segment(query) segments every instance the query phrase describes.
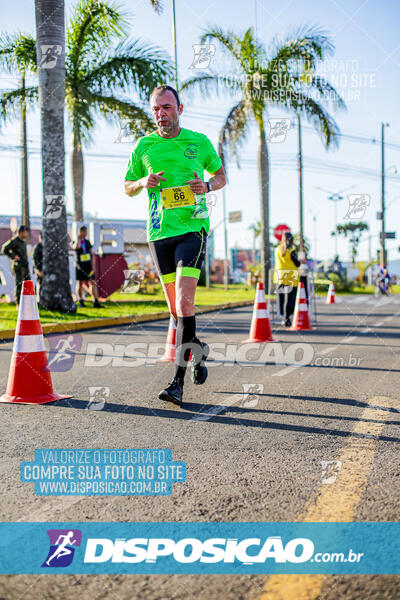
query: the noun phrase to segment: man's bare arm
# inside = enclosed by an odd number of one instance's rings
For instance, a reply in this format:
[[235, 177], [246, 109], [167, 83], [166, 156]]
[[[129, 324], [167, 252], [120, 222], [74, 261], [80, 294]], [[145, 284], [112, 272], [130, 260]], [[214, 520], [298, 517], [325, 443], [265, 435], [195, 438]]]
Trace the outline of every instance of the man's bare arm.
[[209, 182], [213, 191], [221, 189], [226, 185], [226, 179], [225, 172], [223, 166], [221, 166], [212, 176]]
[[128, 196], [133, 197], [137, 195], [145, 188], [153, 188], [157, 187], [160, 181], [165, 181], [167, 180], [163, 177], [164, 171], [156, 173], [152, 173], [147, 176], [135, 181], [125, 180], [125, 192]]

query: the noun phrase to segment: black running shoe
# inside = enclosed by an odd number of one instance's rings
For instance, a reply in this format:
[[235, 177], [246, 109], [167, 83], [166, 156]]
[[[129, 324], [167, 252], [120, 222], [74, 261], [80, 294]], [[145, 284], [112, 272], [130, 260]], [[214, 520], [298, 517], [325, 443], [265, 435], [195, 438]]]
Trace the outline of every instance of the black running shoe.
[[85, 307], [85, 304], [83, 300], [81, 299], [79, 302], [79, 303], [81, 307]]
[[191, 378], [194, 384], [199, 385], [203, 384], [206, 380], [208, 375], [208, 371], [206, 366], [204, 365], [204, 361], [206, 360], [209, 353], [210, 349], [207, 343], [201, 342], [198, 338], [194, 338], [195, 345], [192, 349], [191, 368]]
[[96, 298], [93, 303], [94, 308], [101, 308], [101, 304], [100, 303]]
[[182, 403], [183, 390], [183, 386], [177, 381], [173, 380], [172, 382], [168, 384], [168, 387], [161, 391], [158, 396], [161, 400], [168, 401], [172, 402], [180, 406]]

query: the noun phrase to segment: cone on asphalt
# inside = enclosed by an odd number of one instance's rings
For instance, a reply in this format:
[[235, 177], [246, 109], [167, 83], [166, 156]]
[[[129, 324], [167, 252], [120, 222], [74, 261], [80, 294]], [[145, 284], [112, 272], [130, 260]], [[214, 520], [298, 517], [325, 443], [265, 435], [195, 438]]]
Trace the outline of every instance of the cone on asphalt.
[[23, 281], [23, 286], [20, 303], [13, 350], [6, 393], [0, 397], [0, 403], [41, 404], [72, 397], [68, 395], [60, 395], [54, 392], [47, 358], [34, 288], [32, 280]]
[[251, 325], [249, 338], [242, 343], [253, 342], [272, 342], [277, 341], [273, 339], [266, 298], [263, 283], [258, 281], [257, 285], [256, 294]]
[[158, 360], [161, 361], [171, 362], [175, 362], [176, 358], [176, 324], [174, 319], [171, 315], [170, 319], [166, 342], [164, 355]]
[[327, 295], [326, 304], [331, 304], [335, 303], [335, 288], [333, 283], [332, 281], [329, 285], [328, 293]]
[[293, 321], [292, 325], [290, 329], [295, 331], [306, 330], [312, 330], [313, 328], [311, 325], [309, 315], [307, 301], [304, 284], [303, 282], [300, 282], [298, 288], [297, 294]]

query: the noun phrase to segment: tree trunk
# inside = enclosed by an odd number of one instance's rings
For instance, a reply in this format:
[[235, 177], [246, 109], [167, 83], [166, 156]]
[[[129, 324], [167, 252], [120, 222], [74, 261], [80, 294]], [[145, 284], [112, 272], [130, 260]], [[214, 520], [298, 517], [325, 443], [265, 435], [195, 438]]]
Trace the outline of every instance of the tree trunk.
[[264, 126], [261, 116], [258, 120], [259, 129], [258, 152], [258, 164], [259, 176], [261, 219], [260, 227], [261, 245], [261, 273], [267, 295], [269, 292], [269, 270], [271, 266], [269, 228], [269, 158]]
[[49, 310], [65, 312], [76, 312], [76, 306], [72, 298], [69, 280], [68, 248], [69, 250], [65, 197], [64, 109], [65, 87], [65, 59], [64, 0], [35, 0], [36, 31], [39, 87], [39, 99], [41, 123], [42, 170], [43, 192], [43, 280], [40, 291], [40, 303]]
[[71, 160], [72, 175], [74, 195], [74, 220], [80, 222], [84, 220], [83, 211], [83, 194], [84, 172], [83, 156], [82, 151], [81, 143], [77, 135], [73, 132], [73, 146]]
[[[30, 227], [29, 195], [28, 180], [28, 167], [27, 144], [26, 113], [26, 102], [24, 94], [21, 100], [21, 216], [22, 214], [21, 224]], [[23, 74], [21, 78], [21, 89], [25, 90], [25, 74]]]

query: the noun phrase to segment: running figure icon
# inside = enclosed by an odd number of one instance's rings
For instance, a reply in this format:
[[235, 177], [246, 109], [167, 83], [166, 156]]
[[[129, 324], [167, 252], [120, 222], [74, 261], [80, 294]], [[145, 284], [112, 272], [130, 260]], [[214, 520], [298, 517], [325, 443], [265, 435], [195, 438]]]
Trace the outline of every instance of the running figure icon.
[[50, 566], [50, 563], [53, 559], [72, 554], [72, 550], [66, 546], [73, 545], [77, 543], [77, 539], [72, 539], [74, 535], [73, 531], [69, 531], [68, 534], [59, 536], [56, 542], [57, 548], [53, 554], [48, 558], [45, 564]]
[[71, 358], [71, 353], [66, 351], [72, 351], [77, 349], [75, 344], [73, 344], [74, 336], [70, 334], [67, 338], [63, 338], [59, 340], [56, 346], [57, 353], [53, 357], [48, 364], [49, 366], [55, 363]]

